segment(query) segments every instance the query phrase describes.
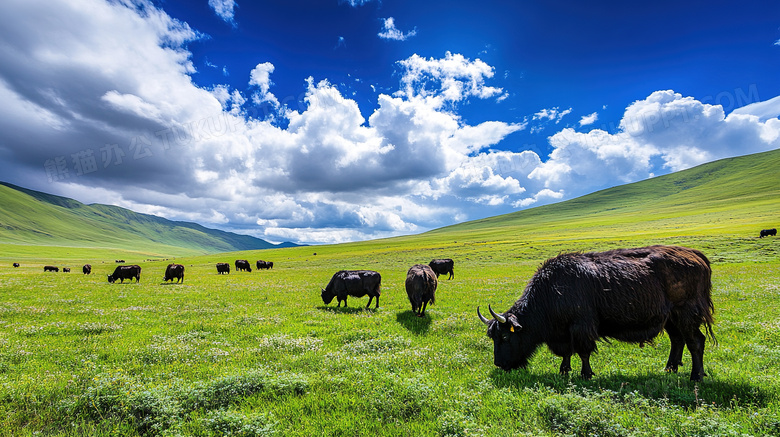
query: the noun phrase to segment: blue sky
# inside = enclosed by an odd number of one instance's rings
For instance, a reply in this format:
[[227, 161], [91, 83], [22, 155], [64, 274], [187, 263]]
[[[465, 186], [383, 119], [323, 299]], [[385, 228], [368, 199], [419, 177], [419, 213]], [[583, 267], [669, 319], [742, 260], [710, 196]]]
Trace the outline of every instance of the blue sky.
[[331, 243], [405, 234], [577, 197], [590, 192], [683, 169], [716, 159], [780, 148], [780, 42], [780, 4], [773, 2], [709, 2], [706, 7], [690, 2], [593, 2], [295, 1], [8, 0], [0, 6], [0, 180], [91, 202], [115, 204], [136, 210], [279, 241]]

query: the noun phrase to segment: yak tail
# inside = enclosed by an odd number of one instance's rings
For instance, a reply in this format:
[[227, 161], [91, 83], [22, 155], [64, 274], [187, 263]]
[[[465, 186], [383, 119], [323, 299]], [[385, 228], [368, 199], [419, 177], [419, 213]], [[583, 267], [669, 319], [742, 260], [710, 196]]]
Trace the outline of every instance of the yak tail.
[[[702, 320], [705, 325], [706, 336], [710, 339], [714, 346], [718, 346], [718, 343], [712, 328], [714, 321], [713, 315], [715, 310], [711, 295], [712, 286], [711, 279], [711, 269], [701, 285], [702, 291], [701, 297], [704, 299], [704, 306], [702, 309]], [[709, 261], [702, 253], [701, 256], [709, 268], [710, 264]]]
[[435, 293], [438, 283], [437, 285], [437, 280], [435, 277], [426, 275], [426, 280], [428, 288], [431, 292], [430, 304], [432, 305], [435, 304]]
[[712, 286], [711, 277], [711, 264], [709, 259], [700, 250], [690, 249], [703, 265], [701, 270], [703, 270], [699, 284], [697, 303], [697, 309], [701, 316], [701, 320], [705, 325], [705, 334], [712, 342], [714, 346], [719, 345], [712, 329], [714, 321], [713, 315], [715, 310], [711, 295]]
[[703, 318], [703, 322], [705, 325], [705, 333], [709, 339], [710, 339], [714, 346], [718, 346], [718, 343], [712, 328], [714, 321], [713, 313], [715, 308], [711, 299], [708, 294], [707, 307], [704, 313]]

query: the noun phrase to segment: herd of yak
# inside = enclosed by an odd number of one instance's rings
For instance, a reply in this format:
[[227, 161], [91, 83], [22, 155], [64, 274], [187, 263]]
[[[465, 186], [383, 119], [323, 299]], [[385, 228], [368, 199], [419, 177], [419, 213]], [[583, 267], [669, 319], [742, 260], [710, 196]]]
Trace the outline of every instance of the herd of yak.
[[[495, 365], [507, 371], [526, 367], [530, 358], [542, 343], [563, 360], [558, 371], [565, 375], [571, 371], [571, 356], [577, 354], [581, 361], [580, 377], [590, 379], [594, 374], [590, 364], [590, 355], [597, 350], [597, 342], [604, 338], [645, 345], [665, 331], [671, 342], [669, 355], [665, 368], [666, 372], [678, 372], [686, 346], [691, 357], [691, 381], [701, 381], [705, 375], [703, 360], [706, 337], [716, 344], [712, 328], [714, 307], [711, 297], [711, 268], [709, 259], [699, 250], [678, 246], [656, 245], [645, 247], [595, 252], [564, 253], [544, 261], [528, 282], [521, 296], [510, 309], [502, 313], [495, 312], [488, 304], [490, 318], [486, 317], [476, 308], [477, 317], [487, 326], [487, 336], [493, 340]], [[428, 265], [416, 264], [408, 270], [405, 284], [412, 310], [418, 316], [422, 317], [428, 304], [434, 304], [439, 274], [449, 274], [450, 280], [454, 275], [453, 259], [434, 259]], [[369, 270], [342, 270], [335, 273], [320, 295], [326, 306], [335, 298], [346, 306], [347, 296], [361, 297], [369, 295], [368, 308], [375, 297], [378, 309], [381, 283], [380, 273]], [[140, 280], [140, 266], [118, 266], [108, 281], [131, 279]], [[165, 280], [183, 281], [184, 265], [170, 264], [166, 269]], [[236, 260], [236, 270], [252, 270], [246, 260]], [[229, 263], [218, 263], [218, 273], [229, 273]], [[761, 230], [760, 238], [776, 235], [776, 229]], [[273, 263], [258, 260], [256, 268], [273, 268]], [[84, 265], [84, 274], [91, 272], [91, 266]], [[56, 267], [46, 266], [44, 270], [58, 271]]]

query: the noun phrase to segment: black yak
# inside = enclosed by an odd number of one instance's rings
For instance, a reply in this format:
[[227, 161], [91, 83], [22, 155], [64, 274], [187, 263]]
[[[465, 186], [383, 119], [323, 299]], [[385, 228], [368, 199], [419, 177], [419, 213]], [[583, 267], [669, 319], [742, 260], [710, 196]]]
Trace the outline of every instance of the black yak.
[[65, 272], [69, 273], [71, 271], [70, 268], [66, 267], [64, 267], [63, 270], [63, 272]]
[[347, 296], [362, 297], [368, 294], [369, 298], [366, 308], [370, 306], [372, 300], [376, 297], [376, 303], [375, 308], [379, 307], [379, 301], [381, 285], [381, 276], [378, 272], [369, 270], [342, 270], [335, 273], [332, 277], [326, 288], [321, 290], [321, 298], [326, 305], [330, 303], [335, 296], [338, 300], [338, 308], [344, 302], [345, 308], [347, 305]]
[[89, 264], [85, 264], [82, 268], [83, 274], [87, 275], [91, 274], [91, 270], [92, 266]]
[[120, 280], [120, 283], [123, 283], [124, 279], [132, 280], [134, 277], [138, 283], [140, 280], [141, 267], [137, 265], [127, 265], [123, 266], [117, 266], [113, 273], [113, 274], [108, 275], [108, 282], [113, 284], [116, 280]]
[[438, 283], [435, 273], [428, 265], [417, 264], [408, 269], [405, 285], [408, 297], [412, 307], [412, 311], [419, 317], [423, 317], [425, 309], [428, 303], [435, 304], [435, 293]]
[[225, 273], [229, 274], [230, 272], [230, 264], [228, 263], [216, 263], [216, 268], [219, 274], [225, 274]]
[[164, 276], [164, 282], [171, 281], [172, 283], [173, 279], [177, 279], [177, 283], [183, 282], [184, 276], [184, 271], [185, 269], [183, 265], [179, 264], [172, 263], [167, 266]]
[[435, 259], [430, 261], [429, 265], [435, 274], [438, 279], [439, 275], [449, 274], [448, 280], [454, 278], [454, 261], [451, 259]]
[[13, 267], [17, 268], [21, 266], [20, 265], [18, 262], [14, 262], [13, 265]]
[[259, 260], [256, 262], [256, 266], [258, 270], [263, 269], [272, 269], [273, 267], [273, 262], [267, 261]]
[[767, 236], [776, 236], [777, 232], [776, 228], [771, 228], [773, 229], [765, 229], [760, 231], [760, 238], [763, 238]]
[[44, 266], [43, 268], [44, 272], [59, 272], [59, 268], [55, 266]]
[[711, 270], [709, 260], [698, 250], [673, 246], [652, 246], [640, 248], [611, 250], [606, 252], [563, 254], [545, 261], [529, 281], [520, 299], [506, 313], [498, 314], [489, 307], [493, 319], [489, 320], [476, 311], [481, 321], [488, 325], [488, 336], [494, 341], [494, 364], [505, 370], [525, 367], [539, 345], [546, 344], [553, 353], [563, 358], [560, 368], [561, 375], [571, 371], [570, 357], [577, 353], [582, 360], [581, 377], [588, 379], [594, 375], [589, 362], [590, 355], [597, 349], [597, 340], [605, 338], [640, 344], [651, 341], [665, 329], [670, 338], [671, 348], [665, 371], [676, 372], [681, 364], [684, 347], [688, 347], [692, 360], [691, 381], [701, 381], [704, 375], [703, 358], [705, 337], [699, 329], [703, 323], [711, 340], [715, 341], [712, 329], [714, 307], [711, 298]]
[[252, 271], [251, 266], [247, 260], [235, 260], [235, 265], [236, 271], [245, 271], [250, 272]]

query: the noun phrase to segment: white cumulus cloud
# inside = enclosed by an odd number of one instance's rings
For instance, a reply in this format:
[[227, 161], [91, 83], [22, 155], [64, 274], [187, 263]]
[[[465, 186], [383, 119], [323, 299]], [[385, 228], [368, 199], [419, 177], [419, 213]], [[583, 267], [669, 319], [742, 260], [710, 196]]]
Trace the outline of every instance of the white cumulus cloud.
[[579, 124], [581, 127], [584, 126], [591, 125], [597, 121], [598, 119], [598, 115], [597, 111], [592, 113], [581, 117]]
[[234, 16], [234, 10], [236, 6], [235, 0], [209, 0], [208, 4], [221, 19], [226, 22], [235, 25]]
[[554, 107], [549, 109], [543, 109], [533, 115], [532, 120], [545, 120], [552, 121], [557, 124], [567, 115], [571, 113], [573, 109], [569, 108], [561, 111], [559, 107]]
[[383, 25], [382, 30], [377, 34], [380, 38], [389, 40], [404, 41], [411, 37], [415, 36], [417, 32], [416, 28], [410, 31], [405, 33], [400, 30], [396, 28], [394, 18], [391, 17], [383, 19]]
[[250, 73], [250, 78], [249, 85], [258, 87], [260, 89], [253, 96], [253, 101], [258, 105], [264, 102], [269, 102], [275, 107], [279, 107], [279, 100], [269, 91], [272, 84], [270, 77], [275, 68], [274, 65], [268, 62], [264, 62], [257, 65]]

